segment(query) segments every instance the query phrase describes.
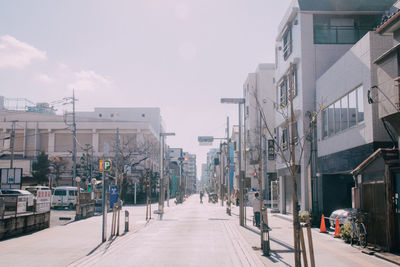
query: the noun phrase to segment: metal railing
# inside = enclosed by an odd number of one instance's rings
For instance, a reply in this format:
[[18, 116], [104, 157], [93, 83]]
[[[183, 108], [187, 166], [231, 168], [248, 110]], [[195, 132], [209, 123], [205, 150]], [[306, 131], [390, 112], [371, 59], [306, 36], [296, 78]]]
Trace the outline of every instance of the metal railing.
[[[15, 217], [31, 214], [43, 213], [43, 211], [38, 208], [38, 204], [35, 198], [32, 203], [28, 203], [30, 202], [28, 197], [23, 195], [0, 195], [0, 220]], [[43, 203], [38, 203], [41, 204]]]

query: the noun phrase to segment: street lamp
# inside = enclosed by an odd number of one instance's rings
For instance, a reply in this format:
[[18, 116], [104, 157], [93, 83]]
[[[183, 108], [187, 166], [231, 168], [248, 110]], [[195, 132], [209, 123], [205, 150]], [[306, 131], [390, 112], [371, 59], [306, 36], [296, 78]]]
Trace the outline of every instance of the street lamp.
[[239, 213], [240, 225], [244, 227], [244, 197], [243, 186], [244, 188], [243, 180], [242, 161], [241, 163], [242, 153], [242, 149], [241, 145], [242, 139], [242, 107], [245, 103], [245, 99], [243, 98], [221, 98], [221, 103], [228, 104], [238, 104], [239, 118], [239, 154], [238, 158], [239, 172], [239, 198], [240, 198], [239, 202], [240, 206]]
[[163, 214], [164, 210], [164, 165], [164, 145], [165, 139], [163, 139], [167, 136], [175, 136], [175, 133], [171, 133], [173, 132], [169, 133], [160, 133], [160, 178], [160, 191], [159, 206], [158, 208], [159, 214]]

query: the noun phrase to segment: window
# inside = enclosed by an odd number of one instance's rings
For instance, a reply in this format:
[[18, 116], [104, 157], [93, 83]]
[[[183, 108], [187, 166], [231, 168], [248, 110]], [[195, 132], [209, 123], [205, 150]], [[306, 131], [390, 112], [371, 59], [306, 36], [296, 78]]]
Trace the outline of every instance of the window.
[[319, 14], [313, 16], [314, 24], [314, 44], [354, 44], [359, 40], [369, 31], [374, 29], [381, 19], [379, 15], [325, 15]]
[[357, 122], [356, 113], [357, 115], [356, 91], [352, 91], [349, 95], [349, 127], [355, 126]]
[[364, 121], [364, 114], [363, 91], [363, 87], [361, 86], [356, 89], [352, 91], [324, 109], [322, 112], [322, 137], [324, 138], [328, 136], [331, 136], [350, 127], [352, 127], [363, 121]]
[[342, 98], [341, 99], [341, 130], [344, 130], [348, 128], [349, 127], [348, 112], [348, 97], [347, 95]]
[[340, 100], [338, 100], [338, 101], [334, 103], [334, 110], [335, 126], [335, 133], [338, 133], [340, 130], [340, 119], [341, 121], [340, 114], [341, 109], [340, 106]]
[[322, 131], [322, 135], [323, 137], [327, 137], [328, 135], [328, 111], [326, 108], [322, 110], [322, 121], [323, 119], [322, 125], [323, 123]]
[[66, 190], [55, 190], [54, 195], [57, 196], [66, 196]]
[[294, 124], [294, 141], [296, 144], [299, 140], [298, 129], [298, 125], [297, 120]]
[[298, 89], [298, 75], [297, 66], [295, 65], [293, 65], [293, 82], [292, 80], [293, 84], [293, 99], [296, 95], [297, 97]]
[[286, 60], [290, 55], [292, 51], [292, 36], [291, 27], [289, 26], [285, 32], [283, 36], [283, 51], [284, 59]]
[[293, 65], [292, 74], [292, 81], [290, 81], [290, 68], [287, 72], [281, 79], [280, 83], [279, 84], [279, 88], [280, 106], [284, 108], [287, 104], [289, 100], [290, 96], [290, 86], [291, 84], [293, 88], [292, 95], [293, 99], [297, 96], [298, 90], [297, 91], [298, 86], [297, 69], [296, 65]]
[[284, 150], [287, 149], [288, 145], [288, 127], [286, 127], [282, 129], [282, 146]]
[[282, 106], [286, 106], [287, 104], [287, 81], [286, 76], [284, 76], [281, 81], [279, 85], [280, 101], [280, 105]]
[[70, 191], [69, 192], [69, 196], [76, 196], [77, 195], [77, 191], [72, 190]]
[[363, 95], [363, 87], [361, 86], [359, 87], [358, 87], [356, 91], [357, 91], [357, 121], [359, 122], [364, 121], [364, 112]]
[[334, 106], [332, 105], [331, 104], [328, 108], [328, 132], [329, 136], [333, 135], [335, 132], [335, 126], [334, 121], [335, 123], [334, 116]]

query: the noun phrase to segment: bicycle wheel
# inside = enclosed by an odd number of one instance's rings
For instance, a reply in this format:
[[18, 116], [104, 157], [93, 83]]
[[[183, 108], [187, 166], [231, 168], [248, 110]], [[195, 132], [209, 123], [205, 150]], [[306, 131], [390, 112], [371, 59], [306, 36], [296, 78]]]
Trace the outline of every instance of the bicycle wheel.
[[351, 227], [350, 238], [350, 243], [352, 247], [353, 245], [354, 241], [357, 237], [357, 230], [354, 224], [353, 223]]
[[358, 238], [360, 247], [361, 247], [365, 248], [367, 245], [367, 234], [365, 226], [363, 223], [359, 223], [359, 234]]

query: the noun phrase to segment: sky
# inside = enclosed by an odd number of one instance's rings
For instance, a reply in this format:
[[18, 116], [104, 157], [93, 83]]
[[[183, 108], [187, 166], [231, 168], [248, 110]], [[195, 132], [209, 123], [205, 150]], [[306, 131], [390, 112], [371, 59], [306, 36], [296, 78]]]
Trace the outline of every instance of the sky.
[[185, 151], [197, 155], [198, 175], [200, 179], [201, 164], [206, 162], [206, 154], [211, 147], [198, 146], [197, 136], [207, 135], [221, 138], [225, 135], [226, 117], [230, 117], [231, 124], [237, 124], [238, 115], [237, 105], [220, 104], [220, 97], [242, 97], [242, 87], [249, 73], [254, 72], [259, 63], [273, 63], [277, 28], [291, 0], [94, 0], [35, 0], [0, 0], [0, 94], [8, 98], [26, 98], [33, 102], [53, 102], [72, 95], [73, 88], [78, 99], [76, 111], [90, 111], [97, 107], [160, 107], [162, 116], [167, 132], [175, 132], [176, 136], [167, 138], [167, 144], [171, 147], [182, 147]]

